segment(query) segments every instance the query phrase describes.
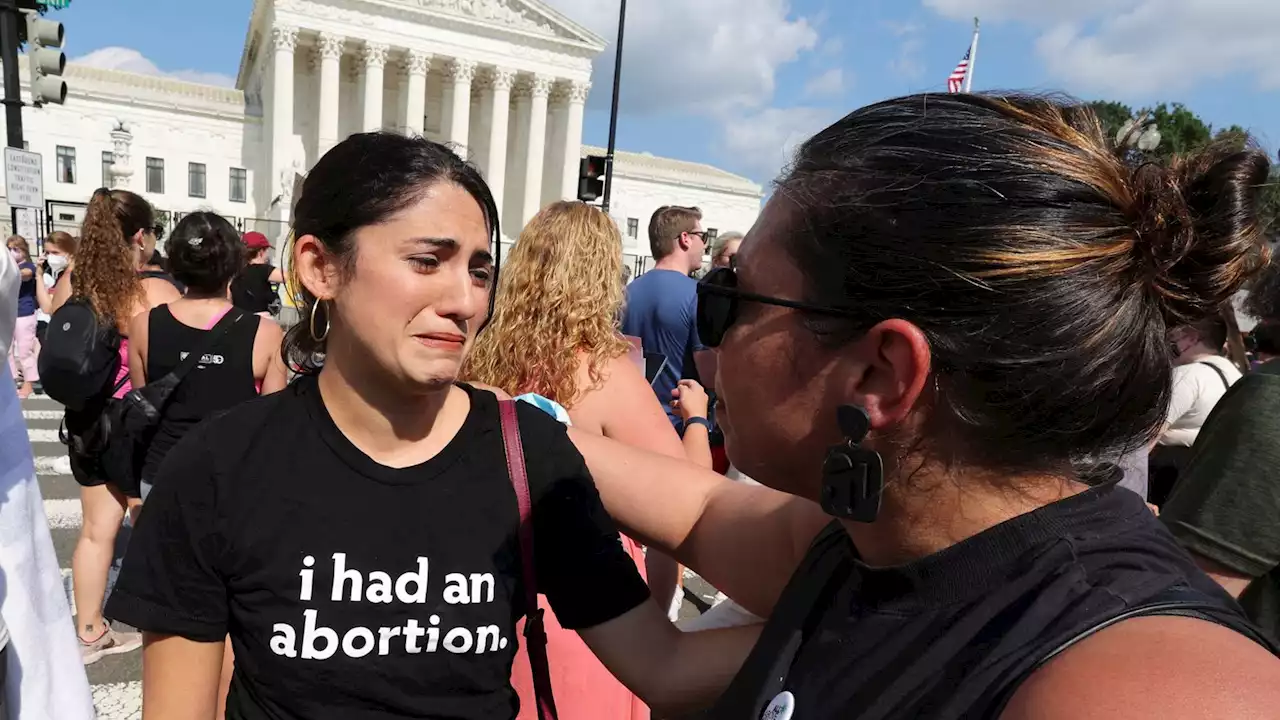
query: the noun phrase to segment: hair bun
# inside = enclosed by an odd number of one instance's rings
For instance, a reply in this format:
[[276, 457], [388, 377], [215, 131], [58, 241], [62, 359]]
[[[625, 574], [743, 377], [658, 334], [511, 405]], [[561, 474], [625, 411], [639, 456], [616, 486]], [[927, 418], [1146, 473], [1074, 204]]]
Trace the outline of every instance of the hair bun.
[[1238, 150], [1238, 146], [1217, 144], [1190, 156], [1175, 159], [1167, 166], [1147, 162], [1132, 171], [1137, 252], [1147, 272], [1149, 285], [1158, 296], [1167, 327], [1193, 323], [1217, 312], [1268, 262], [1269, 254], [1259, 215], [1260, 190], [1269, 177], [1270, 163], [1266, 155], [1255, 149]]

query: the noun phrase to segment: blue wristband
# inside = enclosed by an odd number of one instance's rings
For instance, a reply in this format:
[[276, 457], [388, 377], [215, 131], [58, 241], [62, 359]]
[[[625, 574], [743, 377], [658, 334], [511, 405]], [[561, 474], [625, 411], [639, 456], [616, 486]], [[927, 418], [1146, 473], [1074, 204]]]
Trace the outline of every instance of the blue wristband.
[[707, 418], [701, 417], [691, 417], [683, 422], [682, 428], [682, 432], [692, 425], [699, 425], [705, 427], [709, 433], [712, 431], [713, 427], [712, 423]]

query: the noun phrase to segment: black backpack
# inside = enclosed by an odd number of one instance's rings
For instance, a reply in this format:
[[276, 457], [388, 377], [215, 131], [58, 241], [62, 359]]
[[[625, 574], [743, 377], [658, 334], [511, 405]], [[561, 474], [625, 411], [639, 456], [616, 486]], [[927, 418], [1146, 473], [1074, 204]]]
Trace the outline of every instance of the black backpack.
[[86, 298], [72, 297], [50, 317], [38, 360], [38, 367], [44, 392], [51, 398], [73, 411], [83, 410], [106, 394], [119, 371], [121, 363], [119, 354], [122, 338], [113, 322], [103, 322]]

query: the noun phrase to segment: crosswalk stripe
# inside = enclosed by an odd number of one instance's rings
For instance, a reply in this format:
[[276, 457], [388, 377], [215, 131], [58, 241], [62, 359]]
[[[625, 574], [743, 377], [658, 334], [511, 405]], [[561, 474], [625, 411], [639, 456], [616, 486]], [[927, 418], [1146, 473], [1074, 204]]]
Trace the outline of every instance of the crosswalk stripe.
[[30, 443], [59, 443], [59, 431], [56, 429], [38, 429], [28, 428], [27, 432]]
[[141, 681], [94, 685], [92, 689], [94, 706], [97, 712], [97, 720], [132, 720], [141, 717]]
[[23, 410], [23, 415], [25, 420], [60, 420], [64, 417], [64, 412], [60, 410]]
[[43, 504], [50, 529], [63, 528], [79, 528], [83, 522], [81, 501], [76, 499], [45, 499]]

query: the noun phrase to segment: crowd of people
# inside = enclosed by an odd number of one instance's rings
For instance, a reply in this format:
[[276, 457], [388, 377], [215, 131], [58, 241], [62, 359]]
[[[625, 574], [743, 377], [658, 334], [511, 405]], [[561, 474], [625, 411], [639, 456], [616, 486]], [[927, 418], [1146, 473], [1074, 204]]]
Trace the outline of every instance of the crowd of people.
[[[662, 206], [648, 224], [654, 269], [628, 280], [618, 225], [593, 205], [558, 201], [540, 211], [501, 259], [499, 211], [482, 175], [443, 144], [387, 132], [356, 134], [334, 146], [307, 174], [294, 208], [285, 273], [269, 264], [270, 242], [205, 211], [182, 217], [158, 257], [154, 208], [126, 190], [95, 192], [78, 238], [49, 238], [35, 263], [26, 240], [10, 238], [14, 397], [41, 389], [66, 405], [68, 449], [85, 516], [72, 568], [82, 662], [142, 646], [144, 713], [155, 718], [706, 718], [1266, 718], [1280, 700], [1280, 484], [1270, 476], [1280, 457], [1280, 260], [1273, 261], [1257, 197], [1271, 166], [1259, 150], [1216, 144], [1166, 163], [1134, 165], [1113, 151], [1087, 107], [1041, 97], [928, 94], [888, 100], [857, 110], [804, 143], [749, 234], [723, 233], [709, 243], [698, 207]], [[720, 589], [723, 601], [695, 621], [676, 622], [684, 567]], [[273, 321], [283, 282], [302, 320], [285, 330]], [[1259, 328], [1244, 338], [1232, 303], [1244, 292]], [[114, 550], [121, 525], [133, 528], [122, 562]]]

